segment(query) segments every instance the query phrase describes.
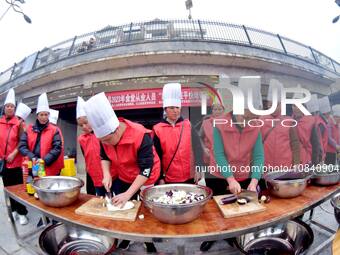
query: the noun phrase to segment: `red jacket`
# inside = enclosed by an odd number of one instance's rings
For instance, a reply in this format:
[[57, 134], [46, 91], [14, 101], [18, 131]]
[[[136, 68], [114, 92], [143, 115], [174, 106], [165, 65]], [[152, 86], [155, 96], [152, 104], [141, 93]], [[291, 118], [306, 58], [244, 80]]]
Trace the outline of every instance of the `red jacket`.
[[[320, 115], [316, 115], [315, 117], [314, 115], [316, 126], [317, 124], [317, 129], [319, 136], [321, 140], [320, 141], [322, 148], [323, 152], [322, 159], [324, 161], [326, 156], [326, 152], [328, 145], [328, 131], [327, 124]], [[324, 131], [322, 134], [320, 127], [321, 126], [323, 126]]]
[[[338, 145], [340, 142], [339, 132], [338, 127], [334, 122], [334, 120], [330, 119], [329, 120], [328, 125], [331, 126], [331, 137], [335, 142]], [[326, 152], [331, 153], [335, 153], [337, 152], [336, 148], [335, 148], [328, 143]]]
[[266, 119], [262, 128], [261, 129], [262, 137], [264, 146], [265, 164], [267, 166], [282, 166], [291, 167], [293, 164], [293, 158], [291, 146], [290, 141], [290, 127], [286, 127], [282, 125], [276, 121], [274, 123], [274, 129], [272, 126], [272, 121], [267, 121], [270, 119], [280, 119], [281, 122], [284, 119], [291, 119], [286, 116], [279, 115], [275, 117], [271, 115], [267, 116], [264, 116], [260, 119]]
[[[216, 162], [214, 154], [214, 150], [213, 145], [214, 147], [213, 132], [213, 120], [217, 117], [211, 117], [202, 121], [202, 129], [204, 137], [203, 136], [204, 147], [209, 151], [209, 155], [203, 154], [203, 160], [205, 164], [209, 166], [213, 166], [216, 170]], [[219, 171], [211, 171], [210, 174], [220, 178], [224, 178]]]
[[[232, 118], [230, 113], [227, 113], [224, 118], [224, 119], [228, 120], [228, 124], [224, 125], [215, 125], [219, 131], [223, 141], [225, 155], [231, 167], [235, 167], [235, 171], [233, 173], [234, 178], [238, 181], [242, 181], [248, 179], [251, 173], [247, 171], [242, 171], [241, 167], [251, 166], [252, 152], [260, 132], [260, 128], [255, 127], [251, 127], [247, 125], [243, 128], [241, 133], [235, 125], [230, 125], [231, 120]], [[254, 123], [252, 125], [256, 126]]]
[[191, 143], [191, 125], [189, 120], [186, 119], [176, 123], [174, 127], [168, 123], [164, 122], [160, 122], [153, 127], [153, 131], [160, 141], [162, 152], [162, 157], [161, 162], [163, 171], [166, 171], [172, 158], [174, 154], [178, 144], [181, 131], [183, 124], [183, 131], [179, 147], [177, 152], [169, 168], [165, 174], [165, 182], [170, 183], [179, 183], [184, 182], [192, 178], [193, 159]]
[[82, 134], [78, 137], [78, 141], [80, 145], [85, 159], [86, 169], [90, 176], [93, 182], [95, 187], [99, 187], [103, 186], [102, 181], [103, 177], [103, 173], [101, 165], [100, 148], [100, 143], [99, 141], [93, 133], [88, 133], [90, 134]]
[[312, 131], [315, 125], [315, 117], [313, 116], [304, 116], [298, 120], [297, 127], [297, 131], [300, 143], [300, 158], [301, 164], [308, 164], [312, 162], [312, 150], [311, 137]]
[[[119, 117], [119, 122], [124, 122], [126, 125], [126, 129], [118, 144], [115, 146], [104, 144], [103, 145], [105, 152], [111, 161], [111, 169], [115, 169], [118, 175], [119, 179], [127, 183], [132, 183], [140, 173], [140, 169], [137, 163], [138, 156], [137, 153], [143, 140], [145, 133], [151, 133], [151, 131], [145, 128], [141, 125], [124, 119]], [[149, 185], [153, 184], [158, 180], [160, 173], [160, 161], [158, 156], [154, 147], [153, 148], [153, 154], [154, 158], [153, 167], [151, 171], [151, 175], [144, 185]]]
[[[5, 115], [3, 115], [0, 120], [0, 158], [7, 158], [9, 154], [13, 152], [18, 146], [19, 142], [19, 135], [20, 123], [17, 117], [12, 117], [7, 123]], [[21, 167], [22, 161], [22, 155], [18, 152], [16, 156], [12, 162], [10, 163], [6, 163], [6, 168], [16, 168]], [[10, 131], [6, 153], [4, 156], [8, 133], [11, 126], [12, 128]]]
[[[47, 127], [42, 130], [40, 141], [40, 157], [43, 158], [47, 155], [52, 148], [52, 144], [53, 138], [57, 130], [56, 126], [49, 123]], [[46, 175], [49, 176], [53, 176], [59, 174], [62, 168], [64, 168], [64, 153], [63, 144], [62, 146], [62, 150], [56, 161], [55, 161], [49, 166], [45, 166]], [[31, 123], [26, 130], [27, 134], [27, 139], [28, 149], [33, 152], [37, 139], [38, 133], [34, 132], [32, 127], [34, 126]]]

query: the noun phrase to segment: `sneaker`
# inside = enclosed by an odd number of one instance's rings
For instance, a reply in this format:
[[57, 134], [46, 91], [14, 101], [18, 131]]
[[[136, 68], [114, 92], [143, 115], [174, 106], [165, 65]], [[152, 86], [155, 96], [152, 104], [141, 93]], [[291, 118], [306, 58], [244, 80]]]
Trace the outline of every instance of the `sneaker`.
[[145, 244], [144, 242], [144, 247], [146, 248], [146, 252], [149, 253], [157, 253], [157, 250], [154, 244], [155, 243], [150, 243], [146, 242]]
[[128, 240], [122, 240], [119, 244], [117, 248], [125, 251], [128, 250], [130, 245], [130, 241]]
[[204, 241], [200, 246], [200, 251], [203, 251], [204, 252], [209, 250], [215, 242], [216, 241]]
[[13, 213], [12, 211], [12, 216], [14, 220], [14, 221], [18, 220], [19, 215], [18, 214], [15, 210]]
[[19, 223], [22, 225], [24, 225], [28, 224], [28, 218], [24, 215], [18, 215], [19, 219]]

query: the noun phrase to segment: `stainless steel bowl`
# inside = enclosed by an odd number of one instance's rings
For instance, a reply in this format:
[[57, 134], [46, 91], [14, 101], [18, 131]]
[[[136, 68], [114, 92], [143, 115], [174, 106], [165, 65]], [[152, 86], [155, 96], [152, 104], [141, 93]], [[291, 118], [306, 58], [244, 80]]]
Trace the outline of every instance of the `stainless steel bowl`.
[[340, 192], [338, 193], [334, 196], [332, 197], [331, 202], [331, 203], [334, 208], [334, 214], [336, 219], [339, 225], [340, 223]]
[[33, 181], [33, 185], [38, 195], [41, 202], [48, 206], [55, 207], [62, 207], [67, 206], [74, 202], [79, 197], [81, 187], [85, 184], [83, 181], [79, 179], [74, 177], [60, 176], [49, 176], [47, 177], [43, 177], [39, 179]]
[[[166, 185], [161, 185], [150, 187], [146, 189], [141, 192], [141, 198], [144, 204], [156, 218], [160, 221], [164, 223], [173, 224], [182, 224], [190, 222], [198, 218], [200, 214], [203, 210], [204, 206], [211, 198], [212, 194], [212, 190], [209, 188], [204, 186], [188, 184], [164, 184]], [[167, 192], [174, 189], [181, 190], [188, 192], [192, 192], [198, 194], [203, 194], [205, 198], [202, 200], [188, 204], [172, 205], [164, 204], [151, 201], [163, 195]]]
[[46, 254], [53, 255], [80, 254], [86, 255], [87, 254], [95, 255], [110, 254], [115, 250], [115, 239], [110, 237], [93, 233], [69, 226], [65, 225], [62, 223], [57, 223], [59, 224], [52, 225], [46, 228], [41, 234], [39, 238], [39, 243], [40, 247]]
[[334, 185], [340, 182], [340, 171], [338, 171], [338, 166], [332, 165], [323, 165], [316, 167], [312, 179], [312, 183], [318, 185], [325, 186]]
[[340, 179], [340, 172], [338, 173], [328, 173], [320, 174], [322, 173], [314, 174], [312, 178], [312, 183], [317, 185], [326, 186], [334, 185], [338, 183], [339, 183]]
[[266, 174], [265, 179], [267, 187], [270, 193], [278, 197], [283, 198], [291, 198], [299, 196], [305, 189], [307, 185], [307, 183], [310, 177], [310, 175], [303, 173], [301, 173], [301, 178], [297, 178], [300, 176], [296, 176], [295, 175], [293, 179], [289, 179], [289, 174], [288, 176], [285, 172], [284, 174], [280, 172], [272, 172]]
[[235, 245], [242, 253], [250, 255], [253, 254], [275, 254], [296, 255], [301, 253], [307, 250], [313, 242], [314, 238], [313, 232], [311, 228], [305, 223], [299, 220], [292, 220], [282, 223], [256, 232], [247, 234], [240, 236], [235, 239]]

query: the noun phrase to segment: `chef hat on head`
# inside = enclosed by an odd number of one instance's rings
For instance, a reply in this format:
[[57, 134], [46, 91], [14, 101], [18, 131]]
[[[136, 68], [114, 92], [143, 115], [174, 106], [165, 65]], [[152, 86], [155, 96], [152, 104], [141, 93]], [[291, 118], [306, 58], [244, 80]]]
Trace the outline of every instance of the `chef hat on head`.
[[110, 134], [116, 130], [119, 125], [119, 121], [113, 109], [104, 92], [102, 92], [90, 98], [84, 105], [84, 109], [88, 120], [97, 138], [101, 138], [105, 136]]
[[318, 112], [320, 110], [319, 107], [319, 102], [316, 94], [312, 94], [314, 95], [311, 95], [311, 100], [308, 102], [306, 102], [306, 106], [309, 112], [311, 113]]
[[15, 98], [15, 93], [13, 89], [10, 89], [7, 94], [4, 104], [5, 105], [10, 103], [14, 105], [14, 106], [16, 105]]
[[255, 109], [261, 109], [262, 107], [261, 83], [261, 77], [259, 76], [241, 76], [239, 80], [238, 85], [239, 87], [242, 91], [244, 96], [245, 104], [244, 108], [249, 110], [248, 105], [248, 90], [252, 90], [252, 97], [253, 105]]
[[273, 102], [273, 89], [276, 88], [277, 88], [277, 93], [278, 91], [277, 98], [279, 103], [281, 100], [281, 91], [283, 91], [283, 87], [282, 83], [275, 79], [271, 79], [269, 85], [267, 97], [267, 101]]
[[49, 110], [50, 114], [49, 116], [49, 120], [52, 124], [57, 125], [58, 118], [59, 116], [59, 112], [58, 110], [50, 109]]
[[26, 120], [29, 115], [30, 115], [31, 111], [32, 111], [30, 107], [29, 108], [26, 104], [22, 103], [19, 103], [16, 109], [15, 115], [23, 119], [24, 120]]
[[162, 96], [163, 102], [163, 108], [172, 106], [177, 107], [181, 107], [181, 96], [182, 98], [181, 91], [181, 84], [177, 83], [169, 83], [164, 85], [163, 90]]
[[340, 104], [336, 104], [338, 105], [334, 105], [332, 108], [333, 112], [333, 116], [335, 116], [340, 117]]
[[331, 112], [331, 107], [330, 102], [328, 96], [326, 96], [324, 97], [319, 99], [319, 104], [320, 112], [323, 113], [327, 113]]
[[78, 118], [86, 116], [86, 113], [84, 108], [85, 102], [82, 98], [78, 96], [77, 100], [76, 115], [77, 120]]
[[50, 111], [49, 106], [47, 95], [48, 94], [44, 93], [40, 95], [38, 99], [37, 109], [36, 112], [37, 114], [41, 112], [48, 112]]

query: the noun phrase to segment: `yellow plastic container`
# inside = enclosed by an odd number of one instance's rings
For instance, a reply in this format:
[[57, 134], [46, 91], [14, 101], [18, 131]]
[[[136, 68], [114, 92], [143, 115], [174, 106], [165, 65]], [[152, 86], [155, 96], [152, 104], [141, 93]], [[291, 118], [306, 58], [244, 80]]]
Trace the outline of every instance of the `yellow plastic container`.
[[64, 167], [61, 171], [61, 176], [76, 176], [76, 174], [75, 159], [73, 158], [69, 158], [71, 159], [64, 159]]

